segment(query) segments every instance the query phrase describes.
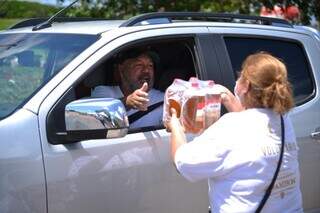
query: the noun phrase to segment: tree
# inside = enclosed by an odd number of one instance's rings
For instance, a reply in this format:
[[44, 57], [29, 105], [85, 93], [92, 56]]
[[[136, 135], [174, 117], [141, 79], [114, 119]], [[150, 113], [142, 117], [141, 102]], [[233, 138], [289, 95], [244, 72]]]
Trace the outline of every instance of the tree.
[[318, 0], [313, 0], [312, 3], [312, 12], [315, 16], [319, 24], [320, 22], [320, 1]]
[[[258, 15], [262, 6], [265, 6], [272, 9], [274, 5], [278, 4], [286, 7], [290, 5], [297, 5], [301, 14], [301, 18], [300, 20], [302, 24], [310, 24], [311, 17], [314, 16], [320, 21], [320, 0], [259, 0], [261, 1], [253, 0], [218, 0], [214, 1], [210, 0], [135, 0], [80, 0], [80, 3], [68, 12], [69, 15], [74, 16], [81, 16], [100, 17], [117, 19], [127, 18], [142, 13], [160, 11], [196, 11], [219, 12], [229, 12], [245, 14], [251, 14]], [[58, 4], [67, 0], [57, 0]]]
[[[272, 0], [263, 0], [262, 3], [262, 4], [271, 9], [272, 9], [274, 5], [278, 4], [284, 7], [285, 8], [289, 7], [291, 5], [295, 5], [299, 7], [301, 17], [300, 18], [300, 22], [305, 25], [309, 25], [312, 16], [319, 17], [320, 12], [319, 7], [319, 0]], [[316, 7], [318, 4], [318, 9], [316, 9]]]
[[43, 5], [39, 3], [33, 2], [13, 1], [6, 0], [1, 2], [1, 0], [0, 1], [0, 17], [11, 18], [27, 18], [42, 17], [46, 17], [52, 15], [57, 12], [59, 8], [52, 6], [47, 5]]

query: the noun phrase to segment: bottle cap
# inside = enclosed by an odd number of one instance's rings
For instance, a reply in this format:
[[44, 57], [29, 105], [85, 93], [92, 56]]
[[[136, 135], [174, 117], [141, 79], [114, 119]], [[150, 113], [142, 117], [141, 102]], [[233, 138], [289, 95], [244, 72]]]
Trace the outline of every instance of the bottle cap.
[[199, 88], [199, 83], [197, 82], [193, 82], [192, 81], [191, 86], [195, 88]]
[[209, 80], [208, 82], [208, 86], [213, 86], [215, 84], [213, 80]]

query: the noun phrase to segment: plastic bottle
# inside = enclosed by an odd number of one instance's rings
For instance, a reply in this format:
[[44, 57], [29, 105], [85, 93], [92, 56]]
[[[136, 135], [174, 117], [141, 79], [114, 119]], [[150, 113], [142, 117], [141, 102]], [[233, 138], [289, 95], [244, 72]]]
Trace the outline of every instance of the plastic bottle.
[[218, 120], [220, 116], [221, 100], [220, 95], [214, 84], [212, 80], [207, 81], [203, 81], [193, 77], [186, 81], [179, 79], [175, 79], [173, 83], [168, 87], [165, 93], [164, 103], [163, 120], [165, 126], [169, 121], [171, 116], [170, 112], [170, 108], [174, 108], [177, 113], [177, 117], [179, 118], [187, 133], [199, 134], [207, 128], [213, 123]]
[[200, 83], [197, 79], [193, 78], [194, 79], [190, 79], [191, 85], [190, 89], [186, 91], [185, 92], [184, 94], [185, 100], [183, 104], [182, 111], [182, 115], [181, 120], [186, 132], [195, 134], [200, 133], [204, 130], [204, 120], [205, 112], [204, 114], [205, 102], [205, 95], [202, 91], [199, 84]]
[[163, 117], [163, 121], [165, 125], [170, 119], [171, 115], [170, 111], [170, 107], [175, 109], [177, 113], [177, 117], [180, 118], [181, 114], [182, 104], [184, 98], [183, 95], [184, 91], [188, 89], [190, 84], [189, 82], [179, 79], [175, 79], [171, 85], [166, 89], [165, 94], [164, 100]]
[[209, 81], [208, 84], [206, 91], [205, 102], [205, 128], [207, 128], [215, 122], [220, 118], [221, 106], [221, 99], [219, 91], [216, 88], [213, 81]]

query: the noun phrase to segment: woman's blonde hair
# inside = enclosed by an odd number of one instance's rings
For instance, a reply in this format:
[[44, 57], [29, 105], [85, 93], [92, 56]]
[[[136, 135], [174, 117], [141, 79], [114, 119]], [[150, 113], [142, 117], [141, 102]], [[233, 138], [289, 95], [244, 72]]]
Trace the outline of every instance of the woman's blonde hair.
[[244, 104], [248, 107], [257, 107], [270, 108], [274, 111], [281, 114], [288, 112], [294, 105], [291, 86], [289, 82], [288, 82], [286, 66], [278, 59], [267, 53], [263, 52], [260, 52], [255, 54], [248, 56], [245, 60], [242, 65], [242, 69], [240, 79], [243, 80], [247, 80], [249, 83], [249, 88], [248, 92], [244, 96]]

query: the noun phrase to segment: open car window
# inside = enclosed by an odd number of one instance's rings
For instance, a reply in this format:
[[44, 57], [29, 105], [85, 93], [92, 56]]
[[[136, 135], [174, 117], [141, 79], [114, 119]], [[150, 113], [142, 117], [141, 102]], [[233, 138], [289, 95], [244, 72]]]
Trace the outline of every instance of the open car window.
[[[182, 38], [158, 39], [155, 40], [141, 41], [136, 43], [120, 47], [111, 54], [105, 56], [105, 59], [98, 61], [84, 76], [65, 92], [50, 112], [47, 118], [47, 129], [48, 139], [50, 143], [55, 144], [68, 143], [68, 140], [65, 135], [66, 130], [65, 117], [65, 108], [67, 104], [73, 101], [81, 99], [92, 99], [91, 93], [97, 86], [108, 86], [115, 87], [119, 85], [119, 73], [115, 71], [114, 67], [115, 65], [116, 55], [127, 48], [142, 47], [148, 48], [154, 52], [155, 52], [158, 58], [154, 64], [155, 68], [154, 77], [154, 89], [160, 92], [164, 93], [166, 89], [170, 86], [174, 79], [177, 78], [188, 80], [191, 76], [197, 76], [199, 63], [196, 60], [195, 54], [196, 54], [194, 41], [193, 37]], [[128, 134], [133, 133], [150, 131], [164, 128], [164, 126], [157, 121], [155, 125], [146, 124], [140, 127], [136, 128], [129, 124], [129, 129]], [[160, 109], [158, 108], [153, 109], [159, 111], [161, 120], [162, 122], [162, 105]], [[104, 97], [107, 98], [115, 98], [113, 97]]]
[[[78, 86], [78, 91], [82, 91], [86, 96], [90, 96], [92, 92], [97, 90], [96, 87], [115, 87], [119, 86], [119, 74], [115, 68], [116, 59], [116, 55], [125, 49], [130, 48], [144, 48], [149, 50], [156, 55], [153, 57], [154, 67], [154, 87], [155, 93], [161, 92], [163, 97], [161, 99], [163, 102], [164, 93], [167, 87], [169, 87], [175, 78], [178, 78], [187, 80], [191, 77], [196, 75], [197, 63], [195, 59], [194, 40], [190, 38], [177, 38], [175, 39], [169, 39], [145, 42], [135, 44], [132, 46], [127, 46], [120, 49], [113, 56], [109, 57], [99, 66], [88, 75]], [[150, 113], [160, 113], [161, 116], [157, 116], [157, 119], [151, 124], [148, 122], [141, 126], [137, 127], [131, 123], [129, 127], [129, 133], [153, 130], [165, 127], [162, 124], [162, 104], [150, 111]], [[137, 116], [147, 116], [149, 114], [140, 113], [136, 113]], [[129, 118], [133, 115], [129, 112], [128, 112]], [[158, 103], [159, 101], [155, 101], [151, 105]], [[139, 122], [140, 117], [139, 118], [134, 122]], [[80, 98], [82, 95], [77, 94]], [[116, 96], [112, 96], [114, 99]]]

